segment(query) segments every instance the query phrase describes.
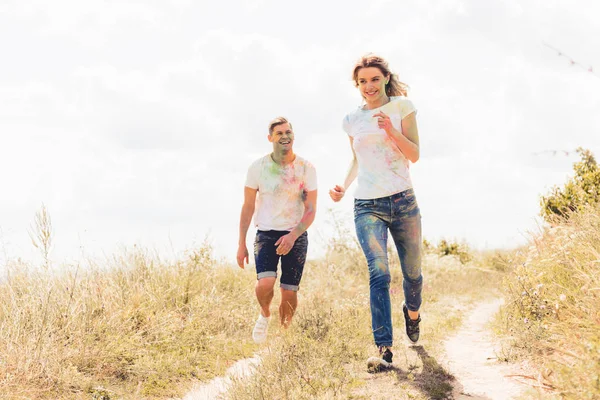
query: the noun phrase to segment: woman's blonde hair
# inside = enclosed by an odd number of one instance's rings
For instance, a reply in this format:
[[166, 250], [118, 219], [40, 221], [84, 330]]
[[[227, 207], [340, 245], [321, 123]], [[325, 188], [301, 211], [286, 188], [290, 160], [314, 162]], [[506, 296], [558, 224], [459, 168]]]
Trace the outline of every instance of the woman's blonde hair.
[[386, 86], [385, 91], [388, 96], [407, 96], [408, 85], [400, 81], [397, 76], [390, 71], [389, 66], [386, 60], [372, 53], [368, 53], [360, 58], [355, 65], [353, 71], [352, 78], [356, 86], [358, 86], [358, 73], [360, 69], [370, 67], [375, 67], [379, 69], [385, 77], [389, 77], [389, 81]]

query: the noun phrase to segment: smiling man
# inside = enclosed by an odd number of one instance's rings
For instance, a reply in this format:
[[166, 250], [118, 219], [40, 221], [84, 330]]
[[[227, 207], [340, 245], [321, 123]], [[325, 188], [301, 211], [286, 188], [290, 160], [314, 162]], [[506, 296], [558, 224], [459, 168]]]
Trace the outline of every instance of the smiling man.
[[281, 276], [280, 280], [281, 302], [279, 309], [280, 323], [285, 329], [289, 326], [297, 306], [297, 294], [306, 258], [308, 242], [307, 230], [314, 220], [316, 214], [317, 184], [316, 170], [313, 165], [293, 152], [294, 134], [291, 124], [284, 117], [279, 117], [270, 122], [268, 140], [273, 144], [273, 152], [255, 161], [249, 168], [244, 189], [244, 202], [241, 213], [239, 231], [239, 243], [237, 255], [237, 262], [240, 268], [244, 268], [244, 262], [249, 263], [249, 255], [246, 244], [247, 232], [253, 216], [257, 232], [254, 244], [254, 253], [257, 276], [255, 291], [261, 309], [252, 334], [254, 341], [260, 343], [266, 341], [270, 311], [270, 306], [274, 293], [274, 287], [277, 277], [277, 267], [281, 258]]

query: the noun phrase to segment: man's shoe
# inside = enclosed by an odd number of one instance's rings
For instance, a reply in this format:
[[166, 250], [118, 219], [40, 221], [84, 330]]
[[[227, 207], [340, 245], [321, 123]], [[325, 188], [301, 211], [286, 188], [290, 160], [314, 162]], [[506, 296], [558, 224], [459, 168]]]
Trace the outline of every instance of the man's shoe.
[[252, 334], [253, 340], [257, 343], [262, 343], [267, 339], [268, 324], [271, 317], [265, 317], [260, 313], [255, 325]]
[[367, 361], [368, 372], [378, 372], [391, 369], [392, 365], [393, 354], [389, 347], [379, 347], [379, 357], [370, 357]]
[[420, 331], [419, 324], [421, 321], [420, 313], [419, 316], [416, 320], [411, 319], [408, 314], [408, 310], [406, 304], [403, 304], [403, 312], [405, 320], [406, 329], [406, 333], [408, 337], [413, 344], [418, 342]]

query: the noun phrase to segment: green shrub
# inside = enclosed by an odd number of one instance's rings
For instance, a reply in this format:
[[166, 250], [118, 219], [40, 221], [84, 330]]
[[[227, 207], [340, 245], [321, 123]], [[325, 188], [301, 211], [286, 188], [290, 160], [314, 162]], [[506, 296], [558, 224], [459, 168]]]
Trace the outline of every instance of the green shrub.
[[423, 239], [422, 246], [422, 251], [425, 253], [431, 253], [434, 247], [431, 242], [426, 239]]
[[541, 373], [541, 381], [545, 386], [554, 388], [554, 393], [562, 399], [600, 399], [600, 332], [598, 325], [600, 316], [600, 204], [593, 206], [582, 206], [579, 212], [571, 214], [568, 220], [544, 230], [527, 249], [523, 249], [514, 259], [514, 267], [506, 278], [507, 302], [498, 321], [502, 331], [508, 335], [509, 344], [505, 359], [524, 358]]
[[456, 242], [450, 242], [442, 238], [439, 243], [437, 249], [439, 256], [448, 256], [453, 255], [457, 256], [462, 264], [464, 264], [470, 261], [472, 257], [466, 244], [460, 244]]
[[584, 204], [594, 205], [600, 201], [600, 169], [591, 151], [579, 147], [576, 152], [581, 156], [581, 161], [575, 163], [573, 167], [575, 175], [566, 182], [563, 188], [554, 187], [549, 195], [541, 197], [541, 216], [548, 222], [555, 222], [556, 218], [561, 218], [568, 219], [571, 213], [579, 211]]

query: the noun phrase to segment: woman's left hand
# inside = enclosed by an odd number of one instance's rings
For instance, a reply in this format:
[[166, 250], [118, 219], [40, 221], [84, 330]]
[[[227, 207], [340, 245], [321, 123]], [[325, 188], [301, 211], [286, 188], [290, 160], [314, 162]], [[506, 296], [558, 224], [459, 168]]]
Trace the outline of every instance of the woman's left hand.
[[378, 126], [380, 129], [384, 129], [388, 135], [394, 134], [393, 133], [394, 128], [393, 126], [390, 117], [381, 111], [379, 111], [379, 112], [373, 115], [373, 117], [377, 117]]

